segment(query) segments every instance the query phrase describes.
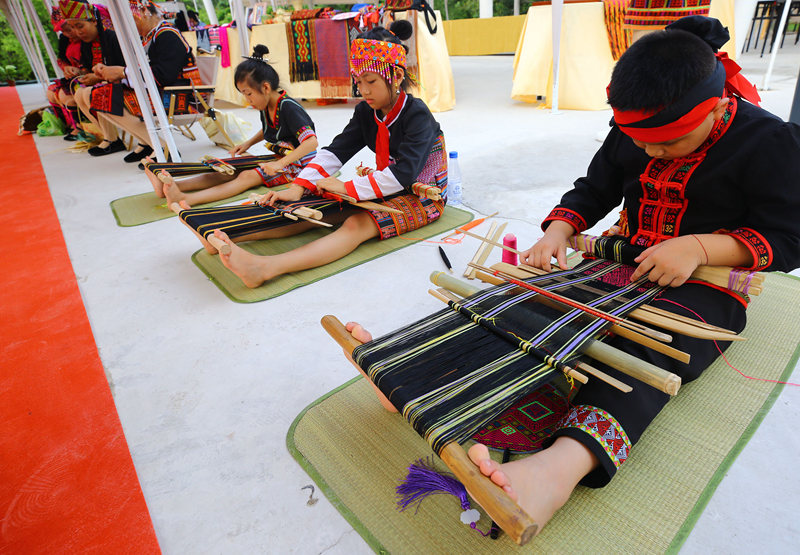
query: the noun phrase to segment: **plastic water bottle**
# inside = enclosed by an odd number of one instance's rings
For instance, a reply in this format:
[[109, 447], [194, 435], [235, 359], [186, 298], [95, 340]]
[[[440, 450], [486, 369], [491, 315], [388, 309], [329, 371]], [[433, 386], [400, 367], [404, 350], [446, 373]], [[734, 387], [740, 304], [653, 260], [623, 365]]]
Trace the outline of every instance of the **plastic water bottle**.
[[449, 152], [448, 173], [448, 203], [458, 205], [462, 204], [462, 193], [461, 174], [458, 162], [458, 153], [454, 151]]

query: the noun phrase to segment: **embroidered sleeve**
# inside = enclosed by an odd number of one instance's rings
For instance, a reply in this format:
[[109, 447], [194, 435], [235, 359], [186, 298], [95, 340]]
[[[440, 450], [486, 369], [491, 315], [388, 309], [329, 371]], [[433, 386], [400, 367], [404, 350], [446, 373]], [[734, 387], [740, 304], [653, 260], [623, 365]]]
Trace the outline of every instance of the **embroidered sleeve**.
[[316, 193], [317, 189], [315, 183], [320, 179], [329, 177], [341, 168], [342, 163], [336, 156], [326, 149], [320, 149], [311, 162], [305, 166], [293, 181], [311, 191]]
[[399, 183], [390, 170], [387, 168], [382, 171], [375, 171], [363, 176], [358, 176], [345, 183], [347, 194], [359, 200], [366, 200], [380, 198], [394, 194], [403, 191], [404, 187]]
[[297, 138], [300, 143], [308, 139], [316, 136], [315, 130], [310, 127], [305, 126], [297, 130]]
[[557, 220], [565, 221], [573, 227], [578, 234], [588, 229], [586, 222], [582, 216], [576, 212], [565, 208], [555, 207], [550, 213], [542, 222], [542, 229], [546, 229], [550, 222]]
[[752, 229], [742, 227], [729, 232], [720, 232], [720, 233], [729, 235], [741, 242], [750, 252], [753, 260], [753, 264], [745, 269], [752, 270], [762, 270], [770, 266], [773, 261], [773, 254], [771, 246], [764, 236]]

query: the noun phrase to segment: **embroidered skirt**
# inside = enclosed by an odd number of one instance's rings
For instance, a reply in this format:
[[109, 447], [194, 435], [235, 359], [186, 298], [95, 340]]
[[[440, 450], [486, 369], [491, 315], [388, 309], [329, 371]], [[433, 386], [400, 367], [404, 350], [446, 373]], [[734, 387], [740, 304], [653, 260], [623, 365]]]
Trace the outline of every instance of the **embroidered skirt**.
[[425, 198], [421, 198], [413, 194], [404, 194], [386, 199], [379, 203], [390, 208], [401, 210], [403, 214], [397, 214], [372, 210], [368, 211], [378, 228], [380, 240], [388, 239], [420, 228], [439, 219], [444, 209], [445, 200], [435, 201]]

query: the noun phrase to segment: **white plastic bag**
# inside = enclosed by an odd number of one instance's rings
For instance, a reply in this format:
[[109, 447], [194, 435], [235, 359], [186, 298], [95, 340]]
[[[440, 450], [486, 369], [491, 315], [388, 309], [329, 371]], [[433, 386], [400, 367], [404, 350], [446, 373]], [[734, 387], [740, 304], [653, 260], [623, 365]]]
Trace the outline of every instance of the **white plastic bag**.
[[250, 132], [251, 124], [243, 119], [230, 112], [223, 112], [215, 109], [216, 121], [206, 114], [200, 122], [209, 138], [216, 144], [226, 148], [230, 148], [247, 140], [251, 134]]

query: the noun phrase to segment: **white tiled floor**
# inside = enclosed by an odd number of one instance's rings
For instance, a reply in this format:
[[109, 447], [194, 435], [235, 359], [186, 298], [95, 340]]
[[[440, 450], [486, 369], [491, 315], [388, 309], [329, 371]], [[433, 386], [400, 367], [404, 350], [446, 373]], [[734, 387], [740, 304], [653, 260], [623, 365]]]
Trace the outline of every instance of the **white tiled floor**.
[[[61, 138], [36, 138], [78, 281], [160, 544], [165, 553], [367, 553], [367, 546], [325, 498], [310, 508], [301, 487], [313, 482], [285, 450], [285, 434], [295, 416], [313, 400], [352, 377], [354, 371], [317, 323], [324, 313], [362, 322], [379, 335], [440, 307], [426, 294], [428, 273], [442, 266], [434, 245], [415, 245], [266, 302], [249, 305], [233, 304], [190, 262], [190, 254], [199, 247], [194, 237], [174, 219], [128, 228], [117, 227], [108, 205], [113, 199], [150, 190], [145, 177], [118, 154], [100, 159], [66, 152]], [[594, 137], [607, 128], [610, 112], [563, 112], [558, 114], [510, 100], [511, 56], [452, 58], [457, 98], [456, 109], [436, 115], [446, 133], [448, 149], [460, 151], [465, 203], [484, 214], [498, 211], [525, 248], [538, 237], [538, 224], [586, 165], [599, 145]], [[792, 552], [797, 550], [800, 483], [795, 477], [800, 443], [793, 424], [800, 421], [800, 388], [787, 388], [721, 484], [684, 547], [686, 553]], [[779, 55], [770, 91], [763, 92], [764, 106], [787, 118], [800, 61], [797, 48], [786, 47]], [[353, 105], [320, 107], [308, 105], [323, 145], [349, 120]], [[177, 138], [184, 159], [193, 160], [211, 149], [200, 128], [198, 142]], [[447, 251], [456, 268], [463, 268], [478, 246], [469, 239]], [[758, 84], [768, 61], [749, 54], [741, 61], [748, 77]], [[26, 109], [43, 104], [41, 89], [34, 85], [19, 87]], [[388, 295], [363, 294], [363, 283], [385, 283]], [[257, 113], [243, 109], [236, 111], [257, 128]], [[344, 169], [373, 159], [366, 153]], [[373, 309], [376, 298], [382, 298], [380, 315]]]

